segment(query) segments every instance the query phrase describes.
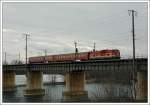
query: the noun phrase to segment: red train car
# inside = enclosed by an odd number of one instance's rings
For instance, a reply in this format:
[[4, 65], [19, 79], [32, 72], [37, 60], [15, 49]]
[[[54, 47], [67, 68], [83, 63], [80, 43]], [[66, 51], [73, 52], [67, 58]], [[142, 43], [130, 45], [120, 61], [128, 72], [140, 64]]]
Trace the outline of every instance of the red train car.
[[58, 55], [53, 55], [53, 61], [56, 62], [71, 61], [72, 61], [73, 57], [72, 54], [62, 54]]
[[84, 61], [89, 60], [89, 52], [84, 52], [77, 54], [77, 60]]
[[78, 60], [83, 61], [88, 60], [88, 52], [83, 52], [81, 53], [76, 53], [78, 54], [72, 53], [68, 54], [54, 55], [53, 57], [53, 61], [56, 62], [70, 61], [73, 61]]
[[116, 58], [114, 59], [118, 58], [116, 59], [120, 58], [120, 51], [118, 50], [111, 50], [107, 49], [105, 50], [90, 52], [83, 52], [75, 54], [75, 53], [66, 54], [54, 55], [42, 56], [34, 57], [30, 57], [29, 59], [29, 63], [41, 63], [56, 62], [65, 62], [78, 60], [83, 61], [89, 60], [102, 59], [112, 59]]
[[107, 59], [120, 58], [120, 51], [118, 50], [113, 50], [105, 49], [107, 50], [95, 51], [90, 53], [89, 59]]
[[[45, 61], [44, 62], [46, 63], [55, 61], [54, 60], [53, 61], [54, 57], [53, 55], [48, 55], [50, 56], [45, 56]], [[43, 57], [44, 57], [44, 56], [43, 55]]]
[[45, 62], [45, 57], [41, 56], [36, 56], [38, 57], [30, 57], [29, 59], [29, 63], [41, 63]]

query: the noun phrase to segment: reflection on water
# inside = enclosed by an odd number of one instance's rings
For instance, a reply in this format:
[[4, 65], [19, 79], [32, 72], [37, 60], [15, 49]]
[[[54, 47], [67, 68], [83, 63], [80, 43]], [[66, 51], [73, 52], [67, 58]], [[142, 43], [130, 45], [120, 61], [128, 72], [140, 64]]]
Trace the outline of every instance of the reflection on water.
[[[24, 86], [26, 85], [18, 86], [16, 87], [16, 91], [11, 93], [3, 93], [3, 102], [62, 102], [63, 97], [61, 93], [65, 91], [65, 86], [63, 85], [52, 85], [48, 84], [50, 85], [44, 85], [45, 92], [46, 94], [42, 97], [26, 97], [23, 95], [23, 91], [26, 87]], [[107, 83], [104, 84], [100, 83], [92, 83], [90, 84], [86, 84], [85, 90], [88, 91], [88, 96], [90, 100], [90, 101], [94, 102], [95, 101], [99, 101], [99, 99], [105, 99], [110, 98], [108, 99], [116, 98], [118, 98], [117, 99], [122, 97], [123, 98], [130, 98], [131, 96], [131, 91], [129, 87], [129, 85], [114, 84], [112, 85], [111, 83], [111, 85]], [[16, 80], [16, 84], [19, 85], [21, 81], [21, 84], [25, 84], [25, 77], [22, 78], [22, 76], [18, 76]], [[44, 82], [50, 82], [50, 77], [44, 77]], [[61, 79], [59, 78], [58, 80], [62, 82], [63, 78]]]
[[131, 96], [131, 89], [129, 88], [130, 86], [128, 85], [118, 84], [116, 83], [117, 84], [102, 83], [104, 84], [100, 83], [94, 83], [92, 84], [87, 84], [86, 86], [86, 90], [88, 90], [89, 97], [92, 102], [95, 101], [114, 101], [112, 102], [117, 101], [117, 102], [120, 101], [118, 102], [123, 101], [132, 101], [131, 98], [132, 94]]
[[[16, 75], [16, 78], [15, 79], [16, 85], [25, 85], [26, 83], [26, 76], [24, 75]], [[52, 81], [52, 76], [54, 75], [44, 75], [43, 78], [44, 83], [47, 83]], [[60, 75], [55, 75], [56, 77], [56, 82], [63, 82], [64, 80], [64, 76]]]

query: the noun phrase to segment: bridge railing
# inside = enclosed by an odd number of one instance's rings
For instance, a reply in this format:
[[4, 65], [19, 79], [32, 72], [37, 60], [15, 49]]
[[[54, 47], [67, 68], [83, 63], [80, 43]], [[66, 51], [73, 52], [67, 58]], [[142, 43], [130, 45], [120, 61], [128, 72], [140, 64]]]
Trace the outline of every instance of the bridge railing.
[[[27, 71], [43, 71], [45, 73], [63, 73], [71, 71], [77, 71], [82, 70], [89, 71], [93, 71], [110, 70], [130, 70], [131, 72], [132, 68], [132, 59], [120, 59], [118, 60], [103, 60], [89, 61], [73, 62], [59, 62], [40, 64], [32, 64], [24, 65], [26, 64], [16, 65], [3, 65], [3, 71], [12, 71], [12, 70], [16, 72], [17, 73], [23, 73]], [[147, 59], [136, 59], [135, 64], [136, 64], [135, 69], [138, 70], [147, 70]]]

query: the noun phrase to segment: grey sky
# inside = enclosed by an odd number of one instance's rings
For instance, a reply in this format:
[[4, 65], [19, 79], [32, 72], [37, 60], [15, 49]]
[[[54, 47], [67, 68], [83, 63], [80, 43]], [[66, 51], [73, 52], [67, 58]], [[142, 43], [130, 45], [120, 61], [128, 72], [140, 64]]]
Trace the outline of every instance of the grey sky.
[[96, 43], [96, 50], [109, 49], [120, 49], [122, 57], [127, 57], [132, 56], [132, 45], [131, 22], [131, 16], [128, 15], [128, 9], [135, 9], [138, 13], [135, 19], [136, 46], [136, 56], [148, 56], [148, 42], [147, 29], [148, 31], [147, 24], [148, 26], [147, 17], [147, 3], [3, 3], [3, 52], [7, 51], [7, 59], [11, 60], [17, 58], [20, 51], [21, 55], [21, 58], [24, 59], [25, 51], [25, 39], [22, 33], [27, 33], [31, 35], [29, 39], [29, 56], [44, 55], [44, 49], [47, 49], [49, 55], [50, 54], [70, 53], [74, 52], [74, 41], [77, 41], [79, 50], [80, 52], [92, 50], [94, 41]]
[[[94, 0], [97, 1], [126, 1], [124, 0]], [[54, 0], [57, 1], [76, 1], [74, 0]], [[147, 0], [131, 0], [133, 1], [149, 1]], [[17, 1], [32, 1], [30, 0], [14, 0]], [[15, 1], [13, 0], [1, 0], [4, 1]], [[31, 0], [34, 1], [43, 1], [41, 0]], [[53, 0], [43, 0], [46, 1], [55, 1]], [[81, 0], [84, 1], [93, 1], [91, 0]], [[78, 1], [82, 1], [80, 0], [75, 0]], [[129, 0], [129, 1], [130, 1], [130, 0]]]

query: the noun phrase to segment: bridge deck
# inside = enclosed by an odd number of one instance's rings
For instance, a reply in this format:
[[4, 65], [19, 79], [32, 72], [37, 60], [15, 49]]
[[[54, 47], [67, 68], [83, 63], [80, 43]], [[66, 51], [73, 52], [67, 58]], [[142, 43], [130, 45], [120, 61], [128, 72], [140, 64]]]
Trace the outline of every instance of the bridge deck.
[[[30, 64], [24, 65], [26, 64], [16, 65], [3, 65], [3, 71], [12, 71], [12, 70], [16, 72], [16, 74], [24, 74], [28, 71], [41, 71], [45, 74], [65, 74], [67, 72], [71, 71], [75, 71], [82, 70], [90, 72], [101, 71], [105, 71], [105, 70], [109, 71], [110, 70], [117, 71], [121, 70], [122, 71], [126, 70], [127, 72], [128, 70], [131, 71], [132, 69], [132, 59], [118, 59], [114, 60], [93, 60], [89, 61], [71, 62], [57, 62], [41, 64]], [[135, 60], [135, 69], [139, 71], [140, 70], [148, 71], [147, 70], [147, 58], [140, 58]]]

